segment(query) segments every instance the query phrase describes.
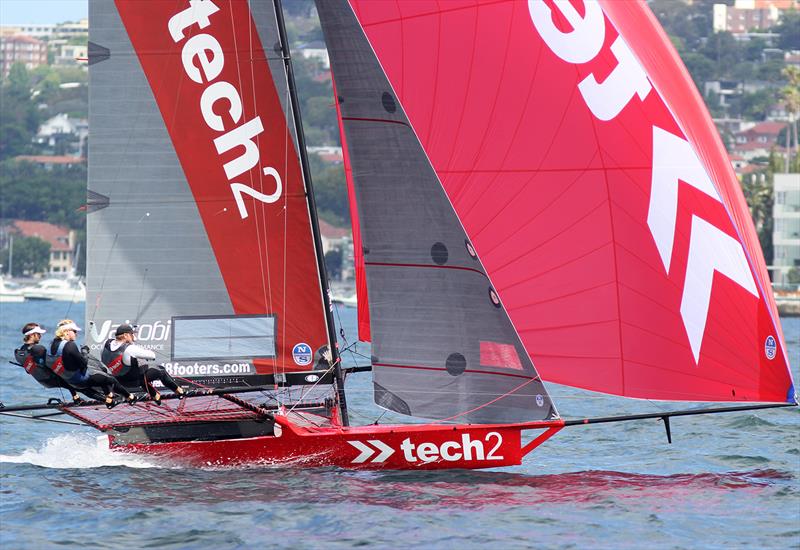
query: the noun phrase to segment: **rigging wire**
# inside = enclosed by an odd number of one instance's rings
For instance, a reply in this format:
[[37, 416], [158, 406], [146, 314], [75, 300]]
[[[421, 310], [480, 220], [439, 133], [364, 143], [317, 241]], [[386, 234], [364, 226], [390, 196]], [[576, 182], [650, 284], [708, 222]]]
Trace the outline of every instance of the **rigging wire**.
[[[345, 346], [345, 348], [340, 351], [340, 356], [347, 352], [349, 352], [354, 363], [358, 366], [356, 355], [366, 359], [372, 359], [356, 351], [356, 349], [358, 342], [357, 340], [352, 343], [349, 343], [345, 333], [344, 324], [341, 319], [341, 316], [338, 304], [332, 304], [334, 307], [334, 311], [336, 315], [336, 319], [339, 326], [339, 333]], [[347, 375], [345, 374], [345, 379]]]
[[34, 420], [65, 424], [80, 426], [85, 426], [85, 424], [74, 422], [43, 417], [41, 416], [19, 414], [11, 412], [4, 412], [0, 411], [1, 415], [26, 419], [30, 420]]
[[[104, 263], [105, 267], [98, 292], [95, 300], [94, 309], [91, 317], [93, 320], [96, 316], [99, 305], [103, 295], [105, 281], [109, 270], [111, 255], [115, 248], [120, 233], [115, 233], [113, 242], [109, 250], [108, 257]], [[90, 324], [94, 324], [92, 320]]]

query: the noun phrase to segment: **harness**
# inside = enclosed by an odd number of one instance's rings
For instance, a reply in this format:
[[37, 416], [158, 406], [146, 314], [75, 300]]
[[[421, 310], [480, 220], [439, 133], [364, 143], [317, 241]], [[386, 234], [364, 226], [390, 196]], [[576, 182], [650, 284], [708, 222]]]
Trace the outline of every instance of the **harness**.
[[68, 341], [63, 339], [59, 344], [55, 354], [54, 353], [55, 360], [52, 365], [51, 368], [56, 374], [62, 377], [65, 372], [65, 368], [63, 362], [63, 351]]
[[[14, 351], [16, 359], [26, 372], [42, 385], [49, 388], [58, 386], [59, 377], [50, 369], [51, 358], [48, 355], [45, 347], [39, 344], [34, 345], [24, 344], [22, 347]], [[37, 349], [36, 348], [41, 348], [41, 355]]]
[[38, 365], [35, 360], [31, 354], [27, 354], [23, 363], [23, 367], [26, 372], [31, 375]]
[[124, 353], [130, 343], [125, 343], [115, 350], [111, 350], [110, 345], [116, 340], [108, 340], [104, 346], [101, 355], [102, 362], [106, 365], [113, 375], [118, 377], [126, 374], [134, 365], [132, 358], [132, 365], [125, 365], [123, 361]]

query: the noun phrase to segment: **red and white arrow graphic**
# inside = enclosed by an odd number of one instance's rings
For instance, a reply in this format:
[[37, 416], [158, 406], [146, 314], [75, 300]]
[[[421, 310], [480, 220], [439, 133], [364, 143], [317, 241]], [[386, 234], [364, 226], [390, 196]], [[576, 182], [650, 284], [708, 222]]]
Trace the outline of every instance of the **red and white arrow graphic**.
[[384, 462], [388, 458], [396, 451], [393, 448], [379, 440], [370, 440], [367, 442], [376, 448], [374, 449], [360, 441], [347, 441], [360, 452], [359, 456], [354, 459], [351, 463], [362, 463], [367, 461], [377, 450], [380, 453], [372, 459], [371, 462], [376, 463]]

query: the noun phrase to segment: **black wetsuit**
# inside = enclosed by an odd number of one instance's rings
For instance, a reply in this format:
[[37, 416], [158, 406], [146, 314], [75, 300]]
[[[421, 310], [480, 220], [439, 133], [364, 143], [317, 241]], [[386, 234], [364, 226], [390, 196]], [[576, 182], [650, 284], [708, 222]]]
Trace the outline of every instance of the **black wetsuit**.
[[[106, 395], [116, 391], [125, 397], [130, 396], [130, 392], [111, 375], [96, 369], [89, 369], [88, 359], [83, 355], [74, 341], [67, 341], [61, 352], [61, 358], [63, 366], [63, 372], [58, 374], [68, 383], [81, 390], [94, 386], [102, 388]], [[62, 340], [56, 337], [51, 345], [51, 354], [57, 356]]]

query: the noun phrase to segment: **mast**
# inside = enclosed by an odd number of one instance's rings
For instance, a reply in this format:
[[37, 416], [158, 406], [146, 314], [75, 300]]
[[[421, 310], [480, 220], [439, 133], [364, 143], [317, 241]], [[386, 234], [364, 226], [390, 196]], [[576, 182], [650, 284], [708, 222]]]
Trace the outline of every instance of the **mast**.
[[282, 55], [286, 70], [291, 107], [297, 133], [298, 147], [298, 153], [305, 178], [306, 194], [317, 261], [328, 332], [330, 343], [336, 389], [341, 413], [341, 419], [343, 426], [349, 426], [349, 422], [344, 385], [344, 381], [331, 306], [327, 275], [320, 233], [310, 168], [308, 162], [302, 122], [297, 95], [283, 13], [281, 0], [274, 0], [274, 4], [280, 39]]

